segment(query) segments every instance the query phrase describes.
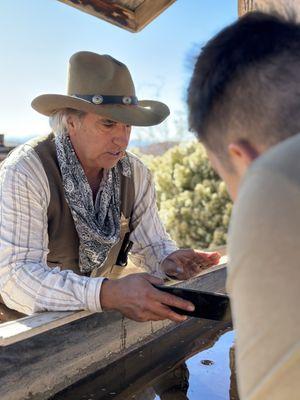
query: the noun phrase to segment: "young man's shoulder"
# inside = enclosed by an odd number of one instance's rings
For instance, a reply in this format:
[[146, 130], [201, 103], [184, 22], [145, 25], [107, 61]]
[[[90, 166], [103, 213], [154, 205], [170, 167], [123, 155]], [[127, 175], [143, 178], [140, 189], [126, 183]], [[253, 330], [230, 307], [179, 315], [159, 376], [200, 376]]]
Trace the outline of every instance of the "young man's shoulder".
[[299, 161], [300, 147], [300, 134], [296, 134], [272, 147], [256, 160], [249, 169], [249, 173], [246, 174], [246, 179], [253, 174], [268, 174], [272, 173], [280, 176], [282, 180], [287, 179], [295, 184], [300, 184], [300, 165]]
[[[298, 381], [293, 378], [298, 365], [295, 350], [300, 337], [296, 330], [299, 299], [299, 271], [300, 243], [299, 234], [300, 216], [299, 211], [300, 185], [300, 169], [299, 165], [300, 138], [295, 136], [280, 143], [269, 150], [253, 163], [244, 180], [234, 206], [229, 233], [228, 244], [229, 260], [227, 280], [227, 290], [232, 299], [236, 327], [238, 334], [237, 342], [240, 350], [238, 357], [240, 372], [240, 381], [241, 391], [245, 398], [291, 399], [298, 389]], [[255, 368], [259, 356], [261, 360], [259, 368]], [[279, 378], [284, 384], [276, 387]]]
[[287, 191], [291, 193], [300, 190], [300, 165], [299, 161], [300, 147], [300, 135], [296, 135], [273, 146], [264, 153], [253, 162], [246, 173], [240, 186], [238, 195], [234, 207], [234, 215], [242, 213], [248, 214], [254, 211], [258, 213], [263, 209], [264, 203], [262, 202], [270, 201], [270, 207], [272, 203], [272, 198], [284, 198]]
[[270, 149], [256, 160], [248, 170], [239, 190], [234, 206], [230, 225], [229, 238], [229, 244], [232, 253], [241, 253], [246, 250], [254, 255], [258, 253], [258, 245], [265, 249], [269, 246], [274, 246], [274, 241], [281, 237], [283, 243], [290, 235], [293, 230], [298, 231], [297, 225], [300, 221], [298, 215], [300, 192], [300, 167], [299, 163], [300, 137], [295, 136], [280, 143]]

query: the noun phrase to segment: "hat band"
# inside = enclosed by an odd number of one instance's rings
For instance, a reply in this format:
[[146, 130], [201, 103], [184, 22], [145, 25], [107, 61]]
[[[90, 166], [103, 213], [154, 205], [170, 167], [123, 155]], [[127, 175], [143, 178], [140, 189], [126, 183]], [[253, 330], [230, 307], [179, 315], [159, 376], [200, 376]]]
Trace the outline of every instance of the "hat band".
[[78, 98], [79, 98], [87, 101], [94, 104], [98, 105], [111, 104], [132, 105], [138, 105], [138, 98], [135, 96], [119, 96], [101, 95], [97, 94], [93, 95], [82, 95], [76, 94], [72, 96]]

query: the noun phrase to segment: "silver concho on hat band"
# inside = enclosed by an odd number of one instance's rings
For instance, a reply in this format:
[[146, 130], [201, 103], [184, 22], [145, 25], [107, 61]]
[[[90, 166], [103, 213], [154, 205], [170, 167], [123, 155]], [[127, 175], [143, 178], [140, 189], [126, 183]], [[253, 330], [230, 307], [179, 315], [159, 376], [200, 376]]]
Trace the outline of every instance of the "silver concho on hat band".
[[103, 103], [103, 96], [99, 95], [95, 95], [92, 97], [92, 101], [93, 103], [98, 105], [99, 104]]
[[124, 96], [122, 100], [122, 102], [126, 105], [128, 105], [132, 103], [132, 101], [131, 97], [125, 96]]

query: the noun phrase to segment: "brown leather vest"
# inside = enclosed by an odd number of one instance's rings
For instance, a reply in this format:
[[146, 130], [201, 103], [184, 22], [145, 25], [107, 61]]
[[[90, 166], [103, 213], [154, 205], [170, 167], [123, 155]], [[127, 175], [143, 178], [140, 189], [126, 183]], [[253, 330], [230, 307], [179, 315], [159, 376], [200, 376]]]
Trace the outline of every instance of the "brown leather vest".
[[[50, 202], [48, 208], [48, 219], [49, 253], [47, 257], [47, 264], [50, 266], [58, 266], [62, 269], [71, 269], [78, 274], [82, 274], [79, 269], [79, 240], [78, 236], [70, 209], [65, 199], [61, 175], [56, 154], [55, 139], [53, 133], [45, 137], [35, 139], [29, 143], [38, 155], [42, 163], [48, 179], [50, 191]], [[116, 264], [118, 258], [127, 258], [119, 254], [122, 246], [125, 251], [129, 244], [123, 242], [129, 238], [127, 232], [132, 231], [130, 222], [134, 203], [134, 187], [133, 178], [128, 178], [120, 173], [121, 187], [121, 230], [120, 239], [118, 243], [112, 247], [105, 264], [98, 272], [94, 272], [93, 276], [105, 273], [106, 270]]]

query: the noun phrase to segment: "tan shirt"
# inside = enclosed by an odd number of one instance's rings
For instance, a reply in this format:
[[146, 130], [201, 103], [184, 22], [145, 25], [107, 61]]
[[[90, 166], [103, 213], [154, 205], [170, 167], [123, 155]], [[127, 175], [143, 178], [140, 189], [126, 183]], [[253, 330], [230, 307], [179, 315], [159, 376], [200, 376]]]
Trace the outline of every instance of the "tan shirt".
[[253, 163], [244, 180], [235, 206], [231, 223], [229, 239], [229, 252], [230, 258], [227, 288], [232, 299], [234, 322], [237, 333], [237, 360], [239, 387], [241, 400], [300, 400], [300, 352], [299, 348], [300, 328], [300, 135], [297, 135], [273, 147]]

